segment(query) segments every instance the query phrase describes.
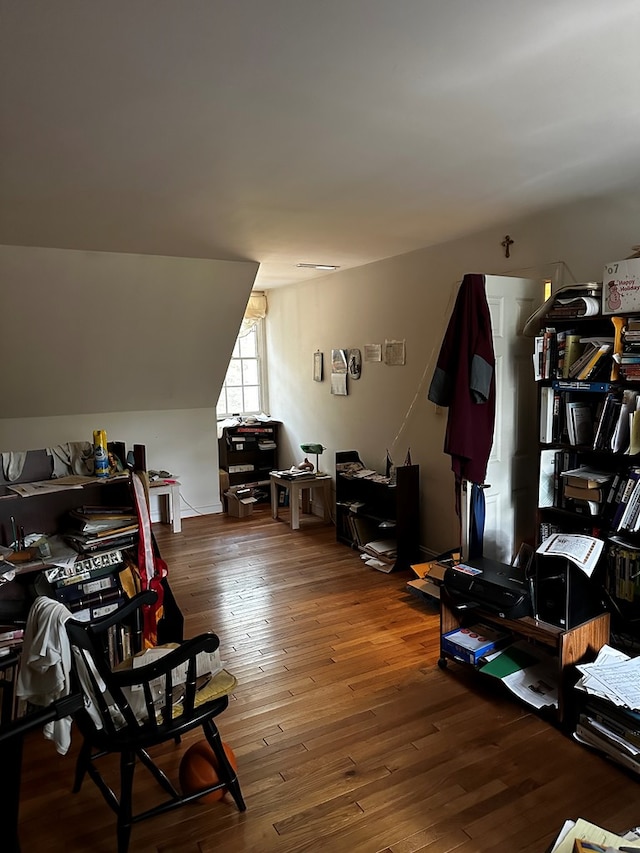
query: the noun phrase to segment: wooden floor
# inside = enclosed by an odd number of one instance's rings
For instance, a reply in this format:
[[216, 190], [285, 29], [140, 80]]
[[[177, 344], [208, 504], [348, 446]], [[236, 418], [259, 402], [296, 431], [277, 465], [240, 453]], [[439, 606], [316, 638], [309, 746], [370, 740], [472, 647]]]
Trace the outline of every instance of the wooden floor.
[[[356, 553], [334, 541], [334, 529], [308, 516], [296, 532], [261, 508], [249, 519], [209, 516], [184, 520], [182, 534], [172, 534], [168, 526], [154, 525], [175, 595], [186, 617], [186, 636], [210, 629], [220, 634], [223, 659], [239, 681], [228, 710], [217, 719], [223, 738], [235, 750], [247, 811], [241, 815], [231, 803], [192, 805], [133, 827], [131, 853], [258, 853], [326, 850], [330, 853], [414, 853], [544, 851], [567, 817], [584, 817], [618, 832], [640, 823], [640, 785], [616, 767], [577, 744], [509, 698], [454, 664], [446, 671], [438, 669], [438, 620], [435, 609], [409, 596], [404, 588], [408, 575], [379, 573], [364, 566]], [[20, 830], [23, 853], [69, 851], [114, 852], [115, 818], [89, 780], [78, 795], [69, 794], [79, 737], [75, 736], [69, 756], [59, 757], [38, 731], [28, 737], [25, 747]], [[200, 735], [196, 733], [159, 753], [162, 764], [174, 779], [181, 754]], [[157, 790], [140, 769], [138, 791], [143, 799]]]

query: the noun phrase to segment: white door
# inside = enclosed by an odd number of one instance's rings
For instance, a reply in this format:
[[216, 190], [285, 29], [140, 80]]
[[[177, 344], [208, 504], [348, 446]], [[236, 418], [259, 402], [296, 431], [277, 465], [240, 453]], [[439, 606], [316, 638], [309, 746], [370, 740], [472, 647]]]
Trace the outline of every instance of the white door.
[[487, 299], [491, 315], [496, 366], [496, 417], [493, 444], [488, 464], [486, 482], [490, 486], [485, 490], [486, 512], [483, 554], [489, 558], [509, 563], [523, 541], [534, 543], [538, 489], [538, 424], [536, 386], [532, 366], [533, 339], [522, 335], [524, 323], [543, 301], [544, 286], [542, 281], [487, 275], [485, 279]]

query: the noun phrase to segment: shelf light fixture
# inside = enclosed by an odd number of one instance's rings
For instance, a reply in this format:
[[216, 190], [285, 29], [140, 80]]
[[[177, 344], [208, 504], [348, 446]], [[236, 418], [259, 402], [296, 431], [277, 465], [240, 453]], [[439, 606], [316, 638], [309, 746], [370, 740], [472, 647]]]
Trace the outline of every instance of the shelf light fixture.
[[325, 264], [303, 263], [298, 263], [296, 266], [300, 268], [317, 269], [315, 270], [331, 271], [339, 269], [339, 266], [335, 265]]

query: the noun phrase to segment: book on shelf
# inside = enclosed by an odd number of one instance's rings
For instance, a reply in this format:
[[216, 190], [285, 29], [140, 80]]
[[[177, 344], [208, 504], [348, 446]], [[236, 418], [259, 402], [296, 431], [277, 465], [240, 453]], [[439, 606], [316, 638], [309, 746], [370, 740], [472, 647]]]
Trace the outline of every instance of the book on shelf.
[[628, 491], [626, 500], [616, 528], [617, 531], [626, 530], [630, 532], [634, 531], [640, 511], [640, 476], [637, 475], [633, 481], [633, 487]]
[[564, 484], [564, 497], [580, 500], [592, 501], [600, 504], [604, 499], [603, 490], [599, 487], [588, 487], [576, 486], [566, 483]]
[[539, 508], [552, 507], [556, 505], [555, 485], [555, 458], [557, 450], [543, 449], [540, 454], [538, 505]]
[[638, 546], [631, 544], [621, 536], [615, 534], [609, 536], [606, 585], [608, 592], [619, 600], [633, 602], [640, 597], [640, 551]]
[[594, 438], [592, 409], [588, 403], [580, 401], [566, 401], [565, 405], [566, 409], [566, 417], [569, 440], [569, 443], [573, 445], [590, 445]]
[[601, 362], [606, 362], [606, 357], [612, 352], [613, 344], [601, 344], [595, 351], [592, 356], [576, 376], [577, 380], [587, 381], [598, 376], [599, 372], [598, 365], [602, 366]]
[[563, 365], [562, 363], [561, 377], [567, 379], [570, 374], [570, 369], [581, 355], [583, 351], [584, 345], [581, 341], [580, 337], [577, 333], [568, 332], [565, 339], [565, 347]]
[[582, 317], [598, 316], [601, 312], [600, 300], [597, 296], [589, 295], [573, 295], [565, 297], [557, 296], [547, 314], [547, 319], [572, 319]]
[[578, 378], [579, 375], [596, 353], [599, 347], [594, 344], [585, 344], [582, 354], [571, 365], [568, 372], [568, 378]]
[[77, 551], [82, 554], [90, 554], [115, 549], [125, 549], [130, 547], [138, 541], [138, 532], [124, 533], [126, 534], [118, 533], [113, 535], [98, 537], [88, 536], [84, 534], [80, 534], [68, 533], [63, 535], [63, 539]]
[[123, 515], [127, 516], [135, 514], [132, 506], [105, 506], [83, 505], [70, 511], [70, 513], [76, 514], [80, 517], [87, 518], [94, 517], [109, 518], [118, 517]]
[[551, 444], [554, 440], [554, 398], [555, 394], [554, 389], [550, 386], [545, 386], [540, 389], [540, 432], [539, 439], [541, 444]]
[[73, 530], [84, 533], [100, 533], [104, 531], [137, 527], [138, 520], [135, 512], [126, 513], [112, 513], [108, 512], [100, 513], [86, 513], [79, 510], [71, 510], [67, 516], [67, 525]]

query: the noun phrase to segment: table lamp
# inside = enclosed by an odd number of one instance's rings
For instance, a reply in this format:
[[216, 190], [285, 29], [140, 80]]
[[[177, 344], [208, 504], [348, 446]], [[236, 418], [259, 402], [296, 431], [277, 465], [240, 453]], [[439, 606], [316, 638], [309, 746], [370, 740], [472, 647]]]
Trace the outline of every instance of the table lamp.
[[299, 445], [302, 451], [307, 454], [314, 454], [316, 457], [315, 471], [316, 475], [320, 475], [321, 473], [319, 469], [318, 460], [319, 455], [322, 454], [325, 448], [324, 446], [318, 443], [307, 443]]

